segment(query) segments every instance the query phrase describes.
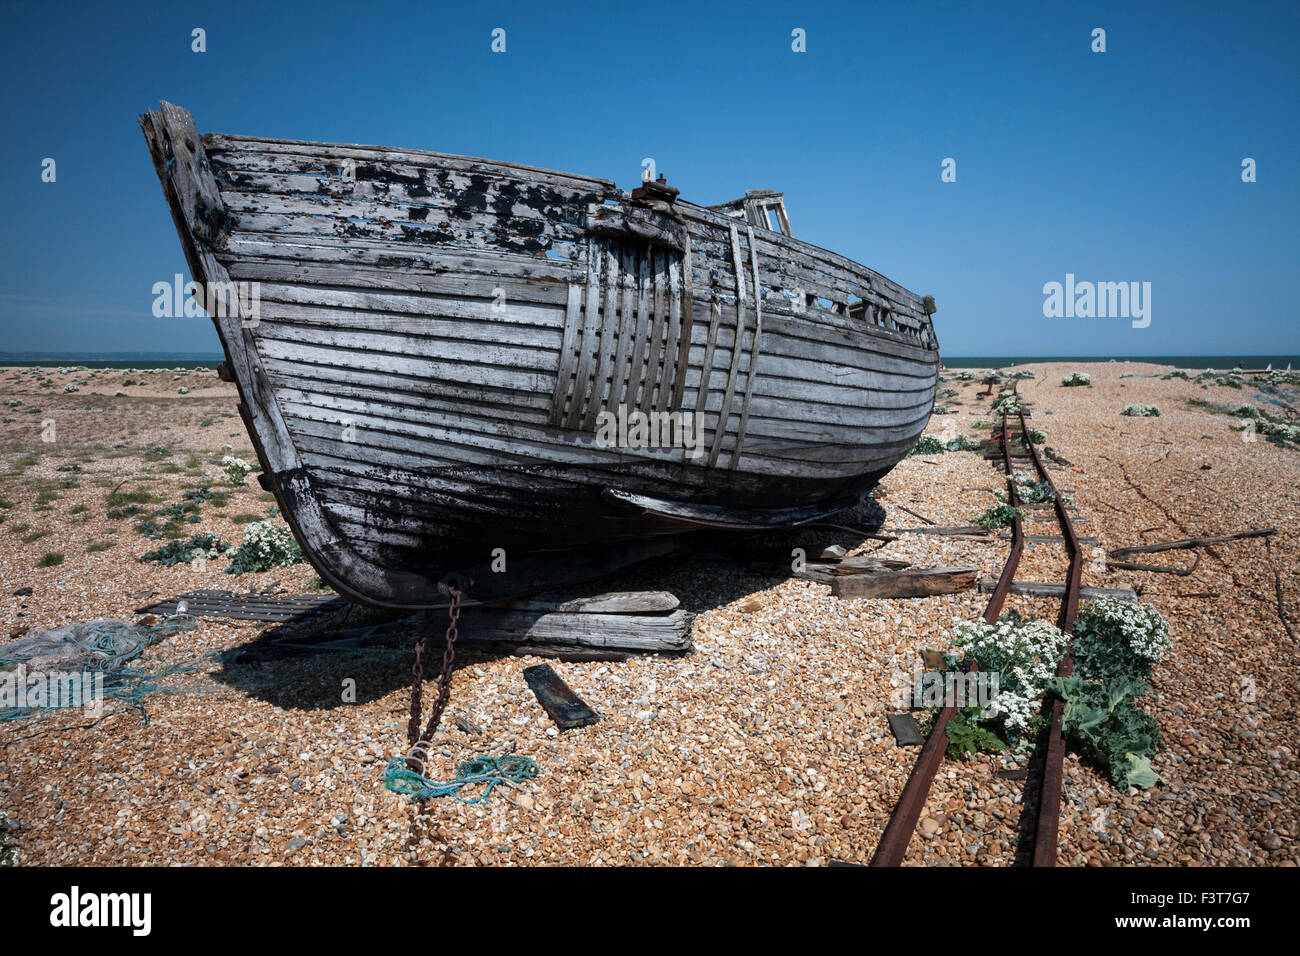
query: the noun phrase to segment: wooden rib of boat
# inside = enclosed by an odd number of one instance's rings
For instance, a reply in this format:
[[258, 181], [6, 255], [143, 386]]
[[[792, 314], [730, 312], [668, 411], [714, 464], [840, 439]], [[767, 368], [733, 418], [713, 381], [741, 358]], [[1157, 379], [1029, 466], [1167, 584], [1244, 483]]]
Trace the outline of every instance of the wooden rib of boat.
[[[326, 582], [351, 599], [372, 605], [417, 608], [441, 604], [437, 584], [451, 571], [474, 578], [473, 597], [488, 600], [599, 574], [680, 548], [693, 529], [773, 530], [809, 522], [854, 505], [911, 448], [929, 420], [939, 368], [932, 304], [855, 262], [792, 237], [780, 194], [760, 191], [719, 207], [692, 205], [659, 181], [628, 192], [605, 180], [514, 164], [429, 152], [198, 133], [189, 112], [165, 102], [140, 121], [195, 281], [216, 324], [264, 476], [304, 551]], [[699, 425], [677, 444], [609, 440], [608, 423], [621, 414], [627, 420]]]

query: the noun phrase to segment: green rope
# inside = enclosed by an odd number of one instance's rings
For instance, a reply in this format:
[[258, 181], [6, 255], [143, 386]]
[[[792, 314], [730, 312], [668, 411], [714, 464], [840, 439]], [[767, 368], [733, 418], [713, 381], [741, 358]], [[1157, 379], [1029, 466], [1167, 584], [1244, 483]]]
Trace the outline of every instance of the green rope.
[[[518, 784], [535, 778], [539, 772], [539, 766], [531, 758], [515, 755], [506, 755], [501, 757], [481, 756], [460, 763], [457, 768], [457, 778], [448, 782], [433, 781], [406, 767], [406, 757], [393, 757], [386, 768], [384, 778], [385, 786], [391, 791], [419, 800], [434, 797], [452, 796], [462, 803], [475, 804], [486, 801], [495, 787], [501, 784]], [[485, 783], [485, 789], [477, 797], [469, 798], [462, 796], [460, 790]]]
[[[141, 657], [150, 646], [181, 632], [193, 630], [197, 627], [194, 617], [187, 615], [173, 615], [155, 626], [133, 625], [113, 620], [85, 622], [77, 634], [75, 624], [62, 639], [62, 646], [70, 651], [81, 651], [77, 658], [82, 664], [76, 672], [85, 677], [102, 673], [102, 701], [117, 700], [137, 710], [143, 723], [148, 723], [150, 718], [141, 700], [151, 694], [179, 692], [159, 682], [167, 677], [194, 673], [216, 652], [208, 652], [196, 658], [151, 672], [126, 664]], [[0, 707], [0, 723], [44, 715], [68, 707], [82, 707], [86, 702], [59, 699], [42, 706]], [[51, 648], [34, 646], [30, 652], [13, 657], [0, 657], [0, 673], [14, 665], [39, 666], [42, 656]], [[22, 640], [8, 646], [22, 645]]]

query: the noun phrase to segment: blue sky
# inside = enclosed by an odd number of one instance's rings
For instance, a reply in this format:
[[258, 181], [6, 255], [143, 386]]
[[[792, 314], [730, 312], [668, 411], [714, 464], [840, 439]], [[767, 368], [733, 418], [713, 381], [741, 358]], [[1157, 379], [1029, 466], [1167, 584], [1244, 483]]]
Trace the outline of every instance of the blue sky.
[[[724, 202], [751, 188], [783, 189], [796, 235], [860, 261], [939, 303], [936, 326], [947, 355], [1300, 354], [1300, 318], [1293, 289], [1300, 255], [1299, 4], [851, 4], [466, 4], [419, 3], [109, 4], [8, 4], [0, 15], [5, 216], [0, 227], [0, 351], [218, 351], [211, 322], [151, 317], [152, 286], [186, 267], [135, 117], [164, 98], [192, 110], [201, 131], [414, 147], [496, 158], [607, 177], [632, 188], [646, 156], [693, 202]], [[1151, 282], [1151, 325], [1137, 330], [1125, 319], [1044, 318], [1042, 286], [1069, 273], [1081, 280]], [[1258, 182], [1241, 182], [1242, 158], [1257, 160]], [[40, 182], [44, 157], [57, 160], [57, 182]], [[504, 55], [489, 50], [494, 27], [507, 30]], [[957, 182], [940, 182], [941, 161], [956, 159]], [[190, 52], [194, 27], [206, 30], [207, 53]], [[806, 30], [807, 53], [791, 52], [792, 29]], [[1106, 29], [1106, 53], [1090, 50], [1096, 27]]]

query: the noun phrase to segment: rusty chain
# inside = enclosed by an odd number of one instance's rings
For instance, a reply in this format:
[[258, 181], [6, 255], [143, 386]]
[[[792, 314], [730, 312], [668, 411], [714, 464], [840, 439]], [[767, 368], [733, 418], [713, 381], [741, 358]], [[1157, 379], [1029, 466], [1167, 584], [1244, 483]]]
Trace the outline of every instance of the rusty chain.
[[452, 582], [439, 586], [449, 594], [449, 623], [446, 633], [446, 643], [443, 656], [437, 696], [424, 732], [420, 734], [420, 724], [423, 706], [423, 655], [426, 640], [422, 636], [415, 646], [415, 659], [412, 668], [411, 712], [407, 730], [408, 742], [414, 748], [417, 743], [430, 741], [438, 726], [450, 698], [450, 687], [455, 651], [455, 642], [458, 637], [458, 621], [461, 609], [462, 590]]

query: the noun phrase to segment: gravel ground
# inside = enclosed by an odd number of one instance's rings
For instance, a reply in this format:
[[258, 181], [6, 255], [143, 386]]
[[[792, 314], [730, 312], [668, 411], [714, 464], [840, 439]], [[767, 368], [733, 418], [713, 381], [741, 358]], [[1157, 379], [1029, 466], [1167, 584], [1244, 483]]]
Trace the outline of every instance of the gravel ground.
[[[0, 725], [0, 805], [22, 864], [815, 864], [869, 860], [917, 753], [895, 745], [886, 724], [895, 674], [915, 667], [920, 649], [944, 647], [951, 622], [980, 615], [987, 597], [972, 593], [908, 601], [834, 600], [826, 586], [698, 559], [623, 576], [609, 587], [669, 588], [696, 612], [693, 656], [555, 665], [572, 687], [605, 716], [595, 726], [557, 734], [519, 674], [534, 659], [458, 654], [451, 707], [433, 754], [433, 776], [451, 776], [455, 761], [480, 753], [521, 753], [537, 759], [542, 773], [527, 789], [478, 807], [435, 801], [422, 809], [383, 789], [383, 765], [405, 745], [410, 654], [392, 649], [240, 663], [216, 655], [252, 642], [259, 628], [208, 618], [148, 651], [146, 668], [197, 661], [199, 671], [167, 680], [174, 692], [147, 698], [148, 723], [133, 709], [116, 710], [89, 728], [79, 713]], [[1106, 547], [1275, 526], [1270, 552], [1256, 539], [1208, 550], [1189, 577], [1085, 567], [1084, 584], [1135, 587], [1170, 619], [1175, 642], [1146, 699], [1169, 744], [1153, 763], [1165, 782], [1151, 791], [1119, 793], [1095, 767], [1068, 756], [1059, 848], [1063, 865], [1296, 865], [1295, 647], [1278, 617], [1274, 571], [1293, 630], [1300, 625], [1300, 563], [1294, 531], [1300, 494], [1300, 452], [1240, 437], [1229, 418], [1186, 407], [1186, 398], [1247, 402], [1255, 392], [1154, 377], [1156, 365], [1038, 365], [1021, 388], [1052, 448], [1075, 464], [1053, 472], [1058, 487], [1073, 489], [1084, 534]], [[233, 578], [214, 560], [204, 570], [137, 563], [135, 557], [158, 544], [106, 516], [109, 492], [143, 490], [165, 505], [204, 483], [229, 497], [190, 527], [239, 543], [244, 523], [275, 505], [256, 485], [222, 488], [221, 454], [254, 459], [235, 410], [235, 391], [208, 371], [55, 371], [0, 368], [0, 411], [0, 581], [5, 635], [114, 615], [197, 586], [303, 594], [316, 577], [307, 565]], [[1024, 780], [1004, 777], [1024, 760], [986, 756], [943, 765], [908, 863], [1005, 865], [1015, 857]], [[894, 527], [917, 527], [902, 505], [940, 524], [965, 524], [988, 505], [999, 476], [976, 452], [911, 457], [886, 477], [876, 496]], [[996, 577], [1006, 544], [911, 535], [886, 545], [818, 532], [810, 546], [838, 544], [922, 564], [971, 564]], [[981, 385], [950, 381], [952, 415], [934, 417], [929, 432], [975, 435], [974, 420], [989, 417]], [[1019, 578], [1059, 582], [1067, 564], [1057, 544], [1028, 546]], [[1007, 606], [1054, 620], [1056, 603], [1012, 596]], [[1158, 404], [1161, 418], [1119, 417], [1128, 402]], [[1061, 377], [1074, 368], [1091, 372], [1092, 388], [1061, 388]], [[1152, 564], [1191, 561], [1193, 552], [1169, 552]], [[465, 717], [482, 732], [456, 730], [454, 718]], [[52, 420], [55, 440], [41, 441], [42, 423]], [[37, 567], [53, 551], [63, 563]]]

